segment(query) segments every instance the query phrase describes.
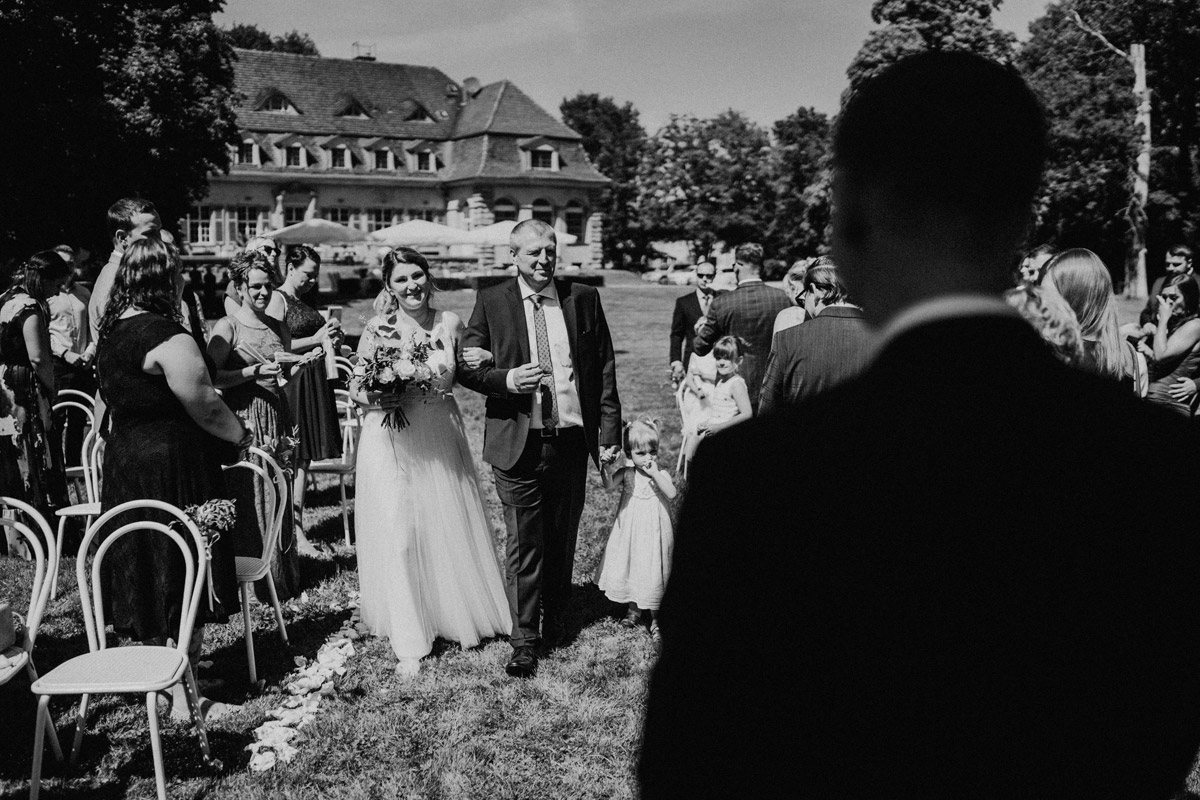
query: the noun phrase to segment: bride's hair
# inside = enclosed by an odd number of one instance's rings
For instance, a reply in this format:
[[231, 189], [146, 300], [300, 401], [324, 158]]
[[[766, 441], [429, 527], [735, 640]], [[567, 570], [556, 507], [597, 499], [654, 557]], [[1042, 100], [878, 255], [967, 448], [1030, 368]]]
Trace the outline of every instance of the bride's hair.
[[659, 420], [646, 415], [641, 415], [633, 422], [625, 425], [624, 432], [624, 450], [627, 457], [631, 457], [631, 452], [634, 447], [643, 447], [657, 454], [659, 443]]
[[437, 290], [428, 262], [424, 256], [414, 249], [406, 247], [401, 247], [390, 250], [384, 257], [382, 264], [382, 272], [383, 288], [373, 302], [373, 309], [376, 314], [385, 316], [393, 313], [399, 308], [399, 304], [389, 288], [390, 279], [396, 267], [401, 264], [415, 265], [421, 268], [427, 279], [430, 293], [434, 294]]

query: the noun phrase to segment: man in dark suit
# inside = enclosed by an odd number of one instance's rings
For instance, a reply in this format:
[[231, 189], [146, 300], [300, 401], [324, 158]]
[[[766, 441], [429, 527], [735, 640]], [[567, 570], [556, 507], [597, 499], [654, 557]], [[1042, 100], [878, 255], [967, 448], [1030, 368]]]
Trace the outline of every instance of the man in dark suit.
[[1162, 290], [1167, 280], [1178, 275], [1190, 275], [1200, 289], [1200, 275], [1195, 272], [1193, 263], [1194, 258], [1192, 249], [1185, 244], [1176, 244], [1169, 249], [1165, 261], [1166, 274], [1156, 279], [1152, 286], [1147, 303], [1140, 315], [1139, 321], [1141, 325], [1153, 324], [1157, 318], [1158, 297]]
[[514, 227], [510, 241], [518, 278], [481, 290], [462, 344], [492, 351], [494, 362], [473, 370], [460, 364], [459, 379], [464, 385], [487, 396], [483, 459], [492, 465], [507, 528], [506, 589], [514, 625], [510, 639], [514, 652], [505, 669], [511, 676], [528, 677], [536, 672], [538, 644], [552, 645], [561, 633], [562, 616], [569, 598], [578, 526], [583, 507], [588, 456], [598, 464], [616, 457], [621, 439], [621, 408], [617, 390], [614, 351], [598, 292], [592, 287], [553, 280], [557, 262], [555, 233], [549, 225], [529, 219]]
[[807, 322], [781, 331], [774, 337], [761, 391], [759, 413], [764, 415], [825, 391], [860, 373], [869, 359], [871, 338], [861, 310], [853, 304], [835, 266], [828, 264], [809, 268], [804, 279], [804, 305], [809, 318]]
[[759, 244], [749, 243], [735, 248], [735, 262], [738, 278], [737, 288], [714, 299], [693, 344], [696, 355], [706, 355], [723, 335], [732, 335], [742, 338], [749, 345], [740, 367], [740, 375], [746, 380], [752, 408], [756, 410], [765, 365], [770, 349], [775, 319], [779, 312], [791, 305], [789, 298], [782, 290], [767, 286], [761, 279], [763, 249]]
[[[1046, 150], [1046, 123], [1040, 104], [1015, 71], [967, 53], [928, 52], [905, 59], [859, 86], [842, 109], [834, 138], [833, 257], [871, 325], [881, 328], [877, 355], [863, 375], [797, 406], [717, 434], [698, 449], [679, 523], [672, 570], [660, 613], [663, 648], [650, 685], [640, 765], [641, 797], [986, 798], [1166, 798], [1179, 790], [1200, 742], [1200, 545], [1193, 522], [1194, 458], [1200, 439], [1170, 412], [1148, 406], [1117, 384], [1064, 366], [998, 296], [1009, 282], [1010, 256], [1025, 233]], [[1153, 465], [1154, 504], [1133, 499], [1128, 471]]]
[[676, 383], [684, 378], [693, 348], [693, 341], [697, 331], [697, 323], [707, 313], [710, 303], [717, 294], [713, 287], [713, 282], [716, 276], [716, 266], [706, 261], [696, 265], [697, 290], [677, 298], [674, 309], [670, 339], [670, 367], [672, 380]]

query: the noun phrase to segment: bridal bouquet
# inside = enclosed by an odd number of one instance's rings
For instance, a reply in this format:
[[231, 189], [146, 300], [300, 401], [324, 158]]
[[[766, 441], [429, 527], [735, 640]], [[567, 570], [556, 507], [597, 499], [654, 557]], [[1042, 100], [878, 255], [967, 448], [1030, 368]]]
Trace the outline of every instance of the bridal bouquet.
[[[396, 346], [378, 346], [371, 355], [360, 358], [354, 369], [353, 382], [360, 392], [380, 392], [386, 397], [398, 398], [408, 393], [430, 392], [433, 388], [434, 371], [428, 363], [432, 346], [428, 339], [413, 334], [410, 338], [402, 340]], [[401, 407], [397, 404], [390, 408], [385, 416], [384, 426], [391, 428], [406, 428], [408, 421]]]
[[[211, 563], [213, 544], [221, 538], [222, 534], [232, 530], [235, 522], [235, 507], [233, 501], [226, 499], [211, 499], [202, 504], [185, 507], [184, 511], [199, 529], [205, 540], [205, 559]], [[211, 568], [207, 572], [207, 584], [209, 607], [211, 612], [214, 607], [215, 592]]]

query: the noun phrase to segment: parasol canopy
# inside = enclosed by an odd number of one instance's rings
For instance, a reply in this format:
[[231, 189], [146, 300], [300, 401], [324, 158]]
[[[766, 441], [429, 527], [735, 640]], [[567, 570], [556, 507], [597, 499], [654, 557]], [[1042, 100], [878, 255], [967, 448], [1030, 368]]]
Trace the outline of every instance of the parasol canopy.
[[475, 239], [471, 237], [471, 232], [420, 219], [403, 222], [371, 233], [368, 237], [374, 242], [392, 247], [401, 247], [444, 246], [476, 243]]
[[369, 241], [367, 236], [358, 230], [327, 220], [314, 218], [303, 221], [266, 234], [265, 235], [282, 244], [332, 244], [355, 243]]

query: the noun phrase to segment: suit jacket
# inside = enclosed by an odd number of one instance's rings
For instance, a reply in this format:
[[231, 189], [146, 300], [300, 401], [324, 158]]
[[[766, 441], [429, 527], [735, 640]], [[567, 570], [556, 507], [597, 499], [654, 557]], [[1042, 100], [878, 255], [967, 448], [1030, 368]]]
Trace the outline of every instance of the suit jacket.
[[746, 381], [752, 406], [757, 408], [763, 373], [771, 345], [775, 318], [781, 310], [792, 305], [786, 293], [759, 281], [751, 281], [714, 299], [710, 305], [707, 321], [695, 338], [693, 345], [695, 354], [704, 355], [710, 352], [715, 342], [725, 335], [741, 336], [751, 346], [741, 365], [740, 374]]
[[[680, 360], [686, 370], [693, 348], [693, 341], [696, 334], [695, 325], [703, 314], [696, 291], [692, 291], [687, 294], [680, 296], [675, 303], [671, 328], [670, 341], [669, 364]], [[714, 297], [721, 294], [725, 292], [715, 292]]]
[[[508, 469], [516, 462], [524, 448], [529, 429], [533, 395], [508, 392], [506, 380], [509, 371], [531, 361], [527, 323], [516, 279], [480, 290], [463, 342], [464, 347], [481, 347], [493, 352], [494, 363], [477, 371], [459, 365], [458, 378], [463, 385], [487, 395], [483, 460], [502, 469]], [[617, 389], [613, 346], [598, 292], [592, 287], [555, 280], [573, 359], [575, 385], [579, 396], [584, 433], [589, 451], [598, 464], [598, 447], [620, 445], [622, 428], [620, 402]]]
[[823, 309], [817, 317], [775, 334], [766, 367], [760, 397], [759, 414], [765, 414], [785, 404], [791, 404], [824, 391], [860, 373], [868, 362], [871, 350], [871, 338], [860, 309], [848, 306], [836, 306]]
[[[974, 317], [933, 321], [894, 338], [861, 377], [782, 412], [750, 421], [705, 440], [692, 464], [676, 537], [673, 566], [659, 615], [664, 644], [650, 684], [640, 768], [643, 797], [984, 798], [1166, 798], [1180, 788], [1200, 742], [1200, 542], [1191, 516], [1198, 437], [1178, 415], [1145, 404], [1111, 382], [1059, 365], [1027, 324], [1008, 317]], [[1130, 469], [1153, 465], [1154, 501], [1138, 494]]]

